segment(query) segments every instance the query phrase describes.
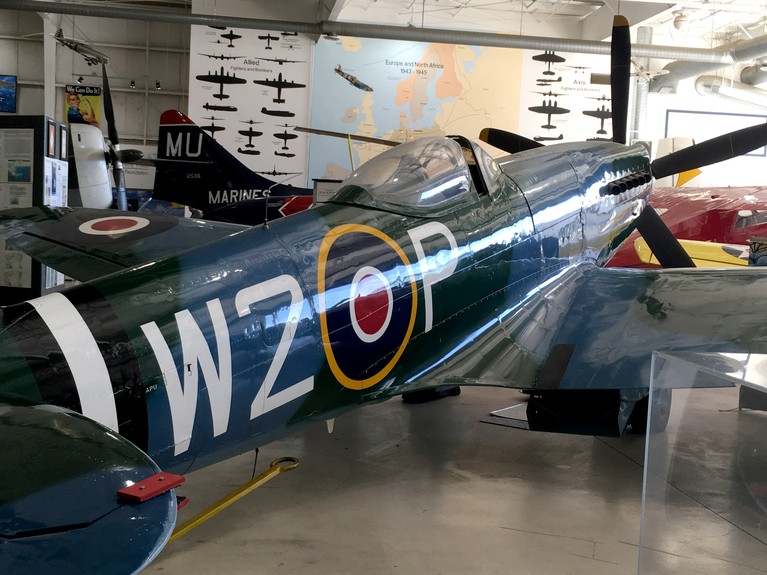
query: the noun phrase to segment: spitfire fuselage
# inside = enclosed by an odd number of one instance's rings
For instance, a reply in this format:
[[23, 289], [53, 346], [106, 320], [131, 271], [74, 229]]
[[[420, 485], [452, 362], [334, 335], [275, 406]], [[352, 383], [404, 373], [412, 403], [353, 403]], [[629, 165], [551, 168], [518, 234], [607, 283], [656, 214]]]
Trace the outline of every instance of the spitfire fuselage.
[[[588, 259], [602, 265], [631, 229], [631, 223], [644, 206], [651, 189], [645, 149], [605, 143], [551, 146], [506, 158], [498, 165], [474, 148], [476, 163], [460, 164], [417, 186], [419, 196], [402, 200], [398, 192], [418, 170], [414, 168], [386, 180], [387, 192], [378, 195], [352, 178], [332, 203], [230, 237], [3, 310], [4, 331], [0, 335], [0, 397], [7, 402], [53, 403], [81, 412], [129, 438], [165, 469], [182, 471], [206, 465], [267, 442], [302, 423], [331, 418], [365, 401], [376, 401], [430, 384], [428, 375], [507, 309], [523, 305], [530, 294], [565, 268]], [[379, 178], [391, 157], [372, 160], [367, 176]], [[399, 153], [399, 165], [420, 155], [407, 156], [408, 144]], [[499, 382], [514, 387], [524, 387], [522, 382]]]

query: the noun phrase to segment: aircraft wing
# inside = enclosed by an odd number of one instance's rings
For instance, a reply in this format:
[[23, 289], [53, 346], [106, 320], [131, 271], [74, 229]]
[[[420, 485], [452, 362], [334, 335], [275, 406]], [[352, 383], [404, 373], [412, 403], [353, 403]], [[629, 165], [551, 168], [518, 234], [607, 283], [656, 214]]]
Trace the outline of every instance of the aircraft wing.
[[0, 471], [0, 572], [19, 574], [55, 573], [71, 575], [83, 573], [131, 574], [139, 571], [157, 555], [170, 536], [176, 520], [177, 504], [175, 491], [171, 489], [141, 503], [129, 501], [118, 496], [118, 490], [156, 475], [160, 470], [149, 457], [132, 444], [109, 429], [85, 417], [65, 409], [47, 405], [28, 407], [0, 403], [0, 436], [14, 439], [3, 447], [3, 465]]
[[[678, 240], [680, 244], [693, 261], [696, 268], [711, 267], [723, 267], [748, 266], [749, 246], [728, 244], [694, 240]], [[640, 237], [634, 241], [634, 248], [640, 261], [644, 264], [650, 264], [656, 266], [661, 266], [644, 238]]]
[[[413, 389], [437, 385], [490, 385], [530, 390], [622, 390], [625, 397], [641, 398], [650, 385], [651, 352], [684, 353], [767, 353], [767, 324], [757, 302], [763, 301], [767, 280], [767, 268], [752, 267], [735, 270], [711, 269], [641, 269], [598, 268], [589, 263], [566, 268], [560, 275], [541, 286], [520, 305], [485, 318], [484, 325], [477, 326], [472, 339], [457, 342], [450, 358], [421, 372], [412, 383]], [[689, 382], [679, 381], [679, 387], [689, 387]], [[638, 396], [633, 390], [643, 390]]]
[[79, 208], [32, 207], [4, 210], [0, 212], [0, 233], [12, 246], [78, 281], [86, 281], [214, 241], [249, 228], [245, 226], [138, 212], [125, 212]]

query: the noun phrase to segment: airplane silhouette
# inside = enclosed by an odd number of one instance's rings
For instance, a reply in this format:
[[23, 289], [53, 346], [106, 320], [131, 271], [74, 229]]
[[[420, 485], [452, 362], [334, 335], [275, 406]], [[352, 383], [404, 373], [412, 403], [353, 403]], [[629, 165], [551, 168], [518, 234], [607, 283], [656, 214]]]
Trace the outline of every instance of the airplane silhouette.
[[279, 133], [274, 133], [273, 136], [278, 139], [282, 140], [283, 142], [282, 150], [287, 150], [289, 149], [287, 145], [288, 141], [294, 140], [294, 139], [298, 138], [298, 134], [287, 132], [287, 127], [292, 127], [284, 123], [284, 128], [283, 132]]
[[278, 78], [270, 80], [271, 79], [259, 80], [253, 80], [254, 84], [275, 88], [277, 89], [277, 97], [272, 101], [275, 103], [285, 103], [285, 100], [281, 98], [281, 93], [283, 89], [305, 88], [306, 85], [291, 81], [285, 80], [283, 78], [282, 73], [279, 73]]
[[239, 59], [246, 58], [243, 56], [236, 56], [222, 55], [224, 54], [219, 55], [213, 54], [199, 53], [199, 55], [202, 55], [212, 59], [229, 60]]
[[233, 45], [234, 40], [242, 38], [242, 36], [234, 33], [232, 29], [229, 32], [225, 34], [221, 34], [221, 37], [225, 39], [229, 40], [228, 48], [235, 48], [234, 43]]
[[282, 65], [286, 63], [304, 63], [305, 61], [292, 60], [283, 58], [274, 58], [260, 57], [259, 60], [262, 60], [274, 62], [281, 66]]
[[252, 128], [253, 125], [261, 122], [255, 122], [252, 120], [249, 121], [242, 121], [245, 123], [249, 124], [249, 128], [245, 130], [238, 130], [238, 134], [248, 137], [248, 142], [245, 146], [248, 148], [254, 148], [255, 146], [252, 142], [253, 138], [261, 136], [264, 132], [257, 131]]
[[279, 40], [279, 37], [271, 35], [272, 34], [269, 34], [265, 35], [259, 35], [258, 38], [260, 40], [265, 40], [267, 43], [265, 49], [270, 50], [272, 50], [271, 42]]
[[220, 71], [196, 76], [196, 79], [205, 82], [213, 83], [219, 85], [219, 93], [213, 95], [213, 97], [220, 100], [227, 99], [231, 96], [226, 94], [223, 92], [224, 85], [231, 85], [244, 84], [247, 82], [244, 78], [240, 78], [233, 74], [225, 73], [222, 65]]

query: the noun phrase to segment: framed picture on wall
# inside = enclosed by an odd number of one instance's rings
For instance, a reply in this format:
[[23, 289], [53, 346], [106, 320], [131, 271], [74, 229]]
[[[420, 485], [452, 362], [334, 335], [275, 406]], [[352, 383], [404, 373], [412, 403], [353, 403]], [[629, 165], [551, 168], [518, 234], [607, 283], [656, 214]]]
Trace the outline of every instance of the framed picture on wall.
[[17, 77], [14, 75], [0, 75], [0, 112], [11, 113], [15, 113], [17, 106]]
[[47, 122], [47, 156], [51, 158], [57, 158], [56, 151], [56, 138], [57, 134], [56, 125], [54, 121], [49, 119]]
[[67, 151], [68, 141], [67, 136], [68, 130], [66, 125], [62, 124], [59, 127], [59, 143], [60, 141], [59, 150], [59, 160], [67, 160]]

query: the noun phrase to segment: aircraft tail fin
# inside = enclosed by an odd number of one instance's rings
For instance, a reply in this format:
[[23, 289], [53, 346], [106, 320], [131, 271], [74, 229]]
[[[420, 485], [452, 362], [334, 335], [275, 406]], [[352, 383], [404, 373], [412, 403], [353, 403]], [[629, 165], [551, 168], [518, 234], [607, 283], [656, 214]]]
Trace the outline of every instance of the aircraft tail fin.
[[303, 195], [311, 190], [281, 184], [253, 172], [181, 112], [174, 110], [167, 110], [161, 116], [154, 188], [154, 198], [188, 205], [208, 213], [239, 199], [254, 198], [268, 189], [271, 195]]

